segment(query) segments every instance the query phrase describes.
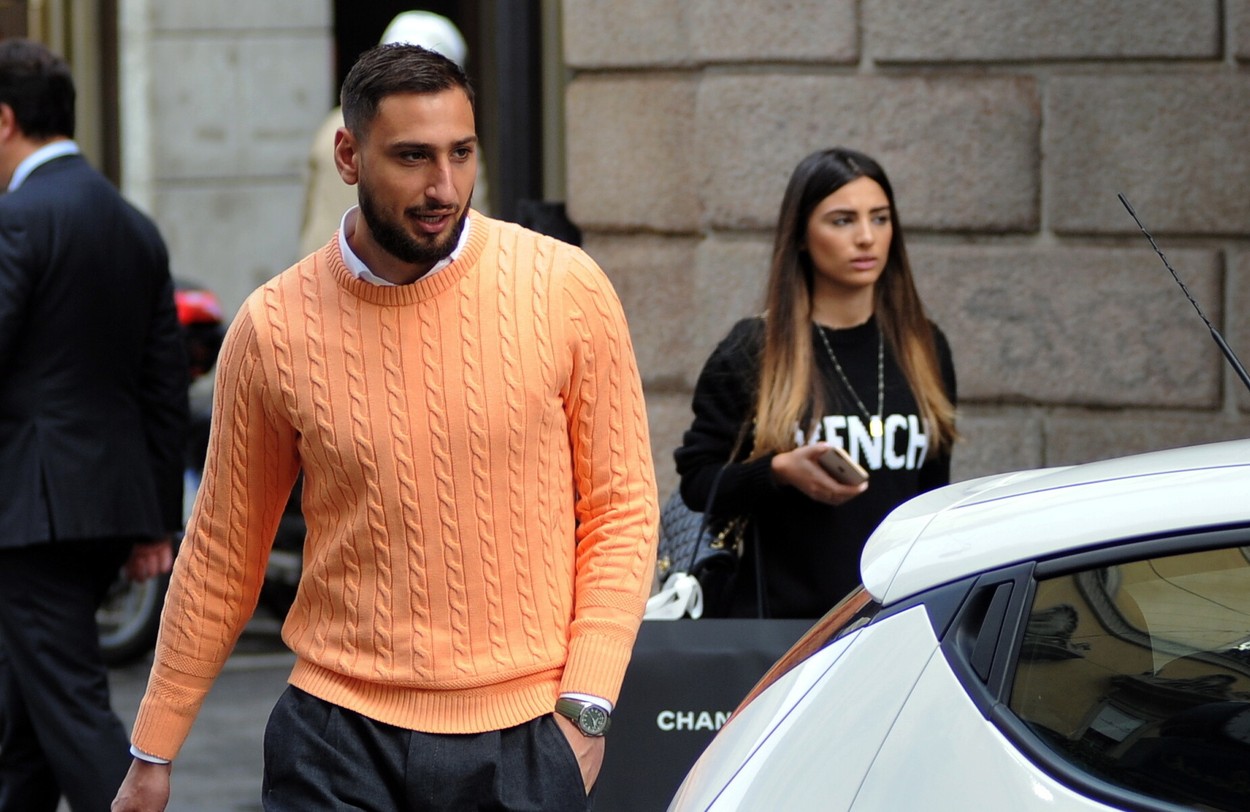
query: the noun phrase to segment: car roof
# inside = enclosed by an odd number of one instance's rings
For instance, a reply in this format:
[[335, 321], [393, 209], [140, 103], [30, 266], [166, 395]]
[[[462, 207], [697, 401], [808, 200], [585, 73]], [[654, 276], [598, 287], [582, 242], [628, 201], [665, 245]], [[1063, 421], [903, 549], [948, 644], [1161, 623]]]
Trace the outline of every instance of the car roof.
[[956, 483], [918, 496], [892, 511], [868, 540], [860, 563], [864, 587], [885, 606], [938, 585], [1005, 566], [1104, 545], [1119, 540], [1222, 526], [1250, 524], [1250, 439], [1154, 452], [1079, 465], [1007, 473]]

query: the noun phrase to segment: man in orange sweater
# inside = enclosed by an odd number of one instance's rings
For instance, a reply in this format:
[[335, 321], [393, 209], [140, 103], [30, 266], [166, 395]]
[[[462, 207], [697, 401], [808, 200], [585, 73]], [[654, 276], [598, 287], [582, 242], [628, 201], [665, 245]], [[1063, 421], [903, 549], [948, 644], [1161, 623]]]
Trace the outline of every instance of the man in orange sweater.
[[268, 552], [288, 493], [301, 469], [307, 534], [301, 584], [282, 636], [299, 658], [266, 730], [264, 809], [584, 810], [603, 757], [604, 730], [623, 677], [650, 587], [658, 513], [644, 404], [628, 331], [618, 300], [601, 270], [578, 248], [471, 211], [477, 148], [471, 87], [454, 62], [414, 45], [384, 45], [363, 54], [343, 84], [344, 127], [336, 136], [335, 157], [344, 181], [359, 186], [359, 202], [326, 245], [252, 294], [232, 324], [220, 360], [206, 472], [175, 568], [150, 681], [131, 737], [135, 758], [113, 810], [160, 810], [169, 799], [171, 766], [202, 702], [256, 604]]

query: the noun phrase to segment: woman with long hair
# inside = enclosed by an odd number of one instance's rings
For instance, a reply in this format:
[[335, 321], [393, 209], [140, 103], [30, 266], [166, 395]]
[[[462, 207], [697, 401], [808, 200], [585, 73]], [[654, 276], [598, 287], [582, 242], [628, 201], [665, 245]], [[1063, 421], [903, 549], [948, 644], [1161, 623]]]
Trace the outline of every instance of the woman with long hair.
[[[749, 519], [741, 563], [724, 596], [704, 595], [710, 612], [731, 616], [820, 617], [860, 581], [859, 558], [868, 536], [889, 511], [912, 496], [950, 482], [950, 450], [955, 438], [956, 381], [950, 350], [943, 333], [928, 319], [914, 284], [890, 181], [878, 163], [862, 153], [838, 147], [809, 154], [794, 170], [784, 196], [776, 229], [764, 313], [738, 322], [712, 353], [699, 377], [692, 404], [694, 419], [675, 454], [683, 501], [695, 511], [709, 510], [715, 526], [737, 516]], [[869, 474], [868, 481], [850, 485], [835, 478], [819, 460], [832, 446], [842, 449]]]

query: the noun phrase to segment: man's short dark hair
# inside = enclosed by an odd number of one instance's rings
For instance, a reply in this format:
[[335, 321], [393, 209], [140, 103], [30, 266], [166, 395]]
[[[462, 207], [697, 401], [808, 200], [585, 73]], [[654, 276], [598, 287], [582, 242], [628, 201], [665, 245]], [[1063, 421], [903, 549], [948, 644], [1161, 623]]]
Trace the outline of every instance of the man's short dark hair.
[[73, 138], [75, 126], [75, 90], [71, 72], [66, 62], [41, 44], [23, 38], [11, 38], [0, 41], [0, 103], [10, 107], [23, 134], [32, 139], [41, 140], [59, 136]]
[[358, 138], [363, 137], [377, 114], [381, 101], [388, 96], [403, 93], [432, 94], [456, 88], [463, 89], [472, 106], [474, 102], [474, 92], [466, 75], [455, 62], [434, 51], [412, 44], [386, 44], [373, 47], [361, 55], [344, 80], [341, 93], [341, 103], [345, 126]]

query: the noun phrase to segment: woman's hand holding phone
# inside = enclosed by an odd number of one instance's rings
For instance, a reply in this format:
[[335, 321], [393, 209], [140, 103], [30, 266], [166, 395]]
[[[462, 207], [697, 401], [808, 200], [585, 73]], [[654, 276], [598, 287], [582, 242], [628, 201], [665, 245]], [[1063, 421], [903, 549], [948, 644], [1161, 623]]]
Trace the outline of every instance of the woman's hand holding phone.
[[845, 450], [836, 446], [828, 446], [825, 452], [817, 458], [821, 466], [832, 476], [841, 483], [849, 485], [858, 485], [868, 481], [868, 472], [855, 462]]
[[[867, 473], [836, 447], [823, 443], [816, 443], [777, 454], [772, 459], [772, 473], [779, 482], [790, 485], [814, 500], [835, 506], [845, 503], [866, 490], [868, 486]], [[835, 455], [840, 453], [850, 465], [839, 463], [838, 468], [847, 472], [846, 478], [860, 480], [856, 482], [842, 482], [821, 462], [822, 458], [831, 453]]]

